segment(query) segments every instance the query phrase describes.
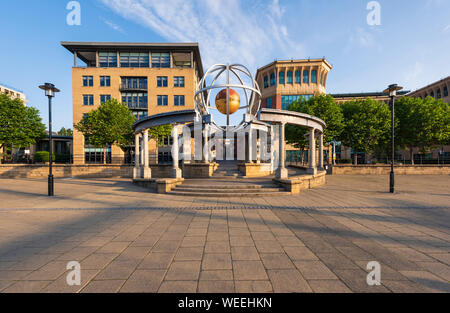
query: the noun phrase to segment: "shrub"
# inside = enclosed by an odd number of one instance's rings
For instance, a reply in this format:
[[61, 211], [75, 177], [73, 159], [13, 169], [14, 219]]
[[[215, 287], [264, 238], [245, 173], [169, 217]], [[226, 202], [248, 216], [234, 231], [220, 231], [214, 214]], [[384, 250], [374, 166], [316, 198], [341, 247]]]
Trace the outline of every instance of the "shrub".
[[340, 164], [352, 164], [352, 160], [350, 159], [339, 159], [338, 162]]
[[[49, 162], [49, 152], [47, 151], [39, 151], [34, 154], [34, 162]], [[55, 161], [55, 154], [53, 154], [52, 157], [52, 161]]]

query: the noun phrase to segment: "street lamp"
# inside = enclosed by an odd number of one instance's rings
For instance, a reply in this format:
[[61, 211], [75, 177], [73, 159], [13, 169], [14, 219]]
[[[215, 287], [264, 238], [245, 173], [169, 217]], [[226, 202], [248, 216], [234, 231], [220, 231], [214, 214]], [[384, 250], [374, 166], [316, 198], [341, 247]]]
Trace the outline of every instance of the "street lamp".
[[52, 113], [51, 106], [52, 98], [56, 95], [54, 94], [60, 91], [60, 90], [56, 88], [53, 84], [49, 83], [45, 83], [44, 85], [39, 86], [40, 89], [45, 90], [45, 96], [47, 96], [49, 101], [49, 165], [48, 188], [48, 196], [54, 196], [54, 178], [52, 172], [52, 159], [53, 153], [52, 130]]
[[395, 137], [394, 129], [395, 127], [394, 122], [395, 102], [395, 98], [397, 94], [397, 91], [404, 89], [396, 84], [391, 84], [384, 92], [385, 94], [389, 94], [389, 95], [391, 99], [391, 141], [392, 147], [391, 154], [392, 152], [391, 162], [390, 183], [390, 193], [394, 193], [394, 164], [395, 152], [395, 148], [394, 135]]

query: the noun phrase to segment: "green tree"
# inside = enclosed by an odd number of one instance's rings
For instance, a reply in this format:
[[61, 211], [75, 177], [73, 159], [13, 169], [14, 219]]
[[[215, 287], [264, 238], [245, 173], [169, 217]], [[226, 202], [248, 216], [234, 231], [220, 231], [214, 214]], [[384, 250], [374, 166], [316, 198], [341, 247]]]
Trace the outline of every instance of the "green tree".
[[85, 137], [86, 142], [98, 148], [104, 148], [104, 155], [106, 159], [106, 148], [113, 145], [117, 145], [124, 151], [133, 141], [134, 135], [132, 127], [135, 120], [135, 117], [126, 105], [117, 101], [116, 99], [111, 99], [101, 104], [98, 108], [87, 113], [80, 122], [74, 125], [74, 128], [81, 132]]
[[[326, 127], [324, 131], [324, 142], [330, 142], [337, 138], [341, 133], [344, 127], [343, 120], [343, 115], [339, 105], [331, 95], [318, 95], [307, 100], [302, 98], [289, 105], [288, 110], [307, 114], [318, 117], [326, 123]], [[286, 140], [289, 144], [293, 144], [297, 148], [299, 148], [303, 151], [308, 145], [308, 141], [304, 138], [308, 131], [308, 128], [292, 125], [286, 125]]]
[[58, 135], [63, 136], [73, 136], [73, 132], [72, 129], [69, 128], [67, 129], [63, 127], [58, 131]]
[[45, 132], [46, 128], [41, 119], [39, 112], [36, 108], [25, 106], [22, 100], [18, 99], [13, 99], [8, 95], [4, 94], [0, 94], [0, 150], [3, 150], [3, 158], [6, 159], [6, 147], [27, 147], [34, 143], [38, 140], [46, 136]]
[[367, 152], [366, 153], [375, 149], [388, 138], [391, 124], [390, 119], [390, 112], [389, 107], [385, 104], [369, 98], [362, 100], [357, 100], [341, 103], [342, 112], [344, 117], [344, 128], [340, 136], [340, 139], [345, 146], [354, 148], [354, 164], [357, 164], [357, 153], [360, 152]]
[[441, 100], [437, 100], [431, 97], [423, 99], [419, 98], [402, 97], [395, 103], [396, 126], [395, 139], [399, 147], [409, 149], [412, 164], [414, 164], [413, 153], [413, 148], [417, 147], [423, 152], [436, 146], [449, 144], [450, 138], [450, 105]]

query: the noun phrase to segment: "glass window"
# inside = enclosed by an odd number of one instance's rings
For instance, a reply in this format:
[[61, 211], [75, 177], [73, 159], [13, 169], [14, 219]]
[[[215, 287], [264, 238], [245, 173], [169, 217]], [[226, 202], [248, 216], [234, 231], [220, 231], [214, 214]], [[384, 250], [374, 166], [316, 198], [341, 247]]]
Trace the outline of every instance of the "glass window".
[[122, 88], [127, 89], [147, 89], [147, 78], [145, 77], [122, 77]]
[[157, 105], [160, 106], [168, 106], [168, 96], [166, 95], [158, 95], [157, 98]]
[[288, 84], [292, 84], [293, 82], [293, 73], [292, 71], [288, 71], [287, 74], [287, 82]]
[[312, 70], [311, 73], [311, 83], [317, 84], [317, 70]]
[[100, 76], [100, 86], [103, 87], [110, 87], [110, 76]]
[[175, 95], [174, 98], [174, 105], [177, 106], [184, 106], [185, 104], [185, 96], [183, 95]]
[[157, 87], [168, 87], [168, 77], [166, 76], [158, 76], [157, 79]]
[[155, 68], [170, 68], [170, 53], [152, 53], [152, 67]]
[[300, 99], [301, 98], [305, 99], [303, 100], [308, 100], [314, 95], [287, 95], [281, 97], [282, 107], [283, 110], [287, 110], [287, 109], [291, 103]]
[[115, 52], [99, 52], [99, 63], [100, 67], [117, 67], [117, 53]]
[[128, 106], [130, 108], [136, 108], [143, 109], [148, 108], [148, 97], [147, 93], [122, 93], [122, 102]]
[[303, 72], [303, 83], [307, 83], [305, 84], [309, 83], [309, 71], [305, 70]]
[[138, 68], [149, 67], [149, 54], [147, 53], [137, 53], [121, 52], [120, 55], [120, 66], [126, 68]]
[[295, 83], [300, 84], [301, 82], [301, 73], [298, 69], [296, 72], [295, 70]]
[[83, 76], [83, 86], [86, 87], [92, 87], [93, 85], [93, 76]]
[[437, 91], [437, 95], [436, 93], [437, 96], [437, 99], [441, 99], [441, 91], [440, 87]]
[[266, 100], [266, 108], [273, 108], [273, 102], [272, 98], [273, 99], [272, 97], [268, 97]]
[[175, 76], [174, 79], [174, 87], [185, 87], [185, 77], [183, 76]]
[[100, 95], [100, 103], [105, 103], [107, 101], [111, 100], [111, 95]]
[[279, 84], [285, 84], [285, 72], [279, 72]]
[[264, 88], [268, 88], [269, 86], [268, 76], [265, 76], [264, 79]]
[[430, 96], [434, 98], [434, 93], [433, 90], [430, 94]]
[[447, 97], [448, 95], [448, 87], [446, 86], [445, 85], [444, 90], [443, 94], [444, 92], [444, 97]]
[[274, 86], [276, 82], [276, 78], [274, 73], [273, 72], [270, 76], [270, 86]]
[[92, 95], [83, 95], [83, 105], [87, 106], [91, 106], [94, 105], [94, 96]]

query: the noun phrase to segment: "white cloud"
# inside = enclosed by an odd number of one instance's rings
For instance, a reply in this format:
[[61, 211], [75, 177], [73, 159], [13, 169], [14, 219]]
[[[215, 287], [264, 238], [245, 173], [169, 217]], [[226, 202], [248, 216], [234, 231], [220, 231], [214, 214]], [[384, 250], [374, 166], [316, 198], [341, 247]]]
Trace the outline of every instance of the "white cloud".
[[445, 27], [444, 28], [442, 31], [445, 32], [450, 32], [450, 24]]
[[246, 64], [253, 71], [267, 61], [272, 60], [274, 55], [281, 57], [301, 57], [306, 55], [302, 44], [292, 40], [289, 36], [287, 27], [281, 22], [285, 9], [275, 0], [269, 5], [264, 5], [260, 1], [250, 2], [243, 0], [214, 1], [210, 0], [187, 1], [179, 0], [99, 0], [118, 14], [125, 18], [150, 28], [168, 41], [181, 42], [199, 42], [205, 67], [216, 63], [235, 62]]
[[417, 89], [426, 84], [426, 81], [424, 81], [424, 65], [420, 62], [416, 61], [413, 67], [408, 70], [404, 76], [403, 80], [406, 86], [411, 89]]
[[104, 18], [101, 18], [104, 23], [108, 26], [114, 30], [119, 32], [125, 34], [125, 31], [118, 25]]

